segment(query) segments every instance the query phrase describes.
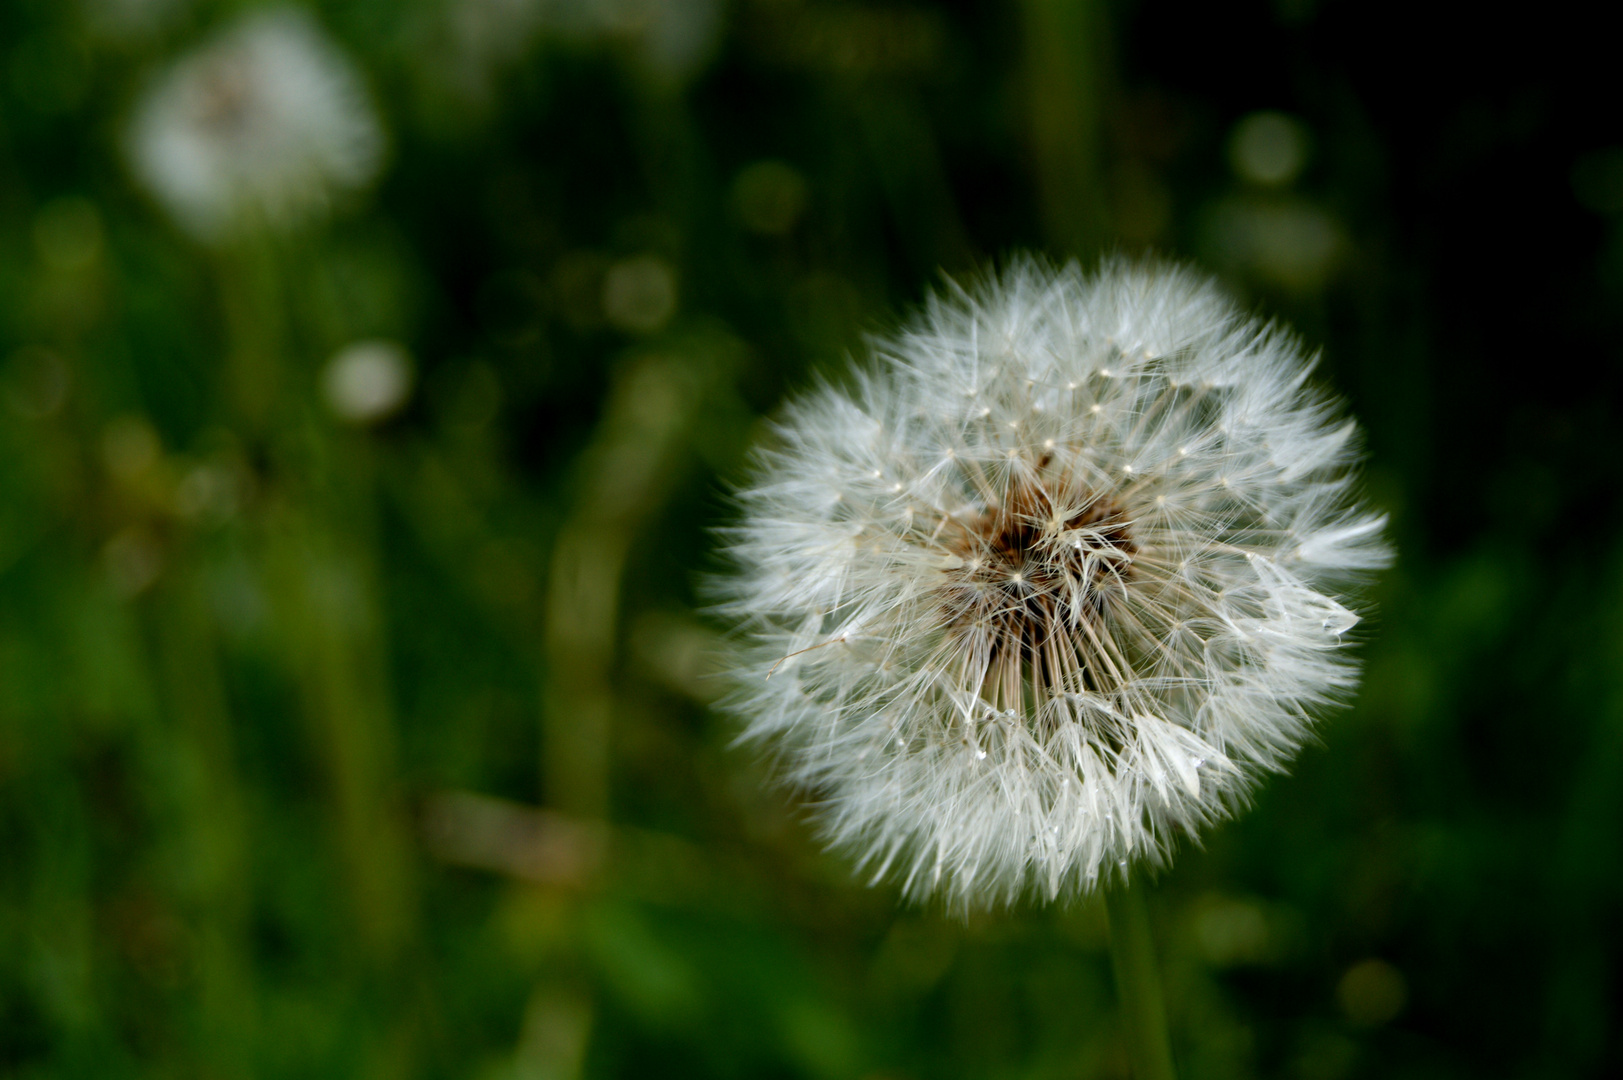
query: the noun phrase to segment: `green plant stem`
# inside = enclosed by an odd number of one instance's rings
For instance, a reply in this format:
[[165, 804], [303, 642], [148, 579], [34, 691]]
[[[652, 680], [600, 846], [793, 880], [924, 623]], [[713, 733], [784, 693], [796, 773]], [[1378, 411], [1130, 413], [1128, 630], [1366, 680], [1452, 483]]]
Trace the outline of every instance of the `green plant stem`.
[[267, 437], [276, 425], [279, 393], [283, 379], [287, 297], [283, 253], [278, 250], [278, 239], [262, 231], [254, 231], [221, 253], [218, 266], [224, 316], [228, 335], [231, 423], [241, 432], [259, 440]]
[[1130, 876], [1125, 884], [1105, 890], [1110, 929], [1111, 955], [1125, 1022], [1132, 1072], [1135, 1080], [1171, 1080], [1175, 1077], [1164, 1004], [1143, 887]]

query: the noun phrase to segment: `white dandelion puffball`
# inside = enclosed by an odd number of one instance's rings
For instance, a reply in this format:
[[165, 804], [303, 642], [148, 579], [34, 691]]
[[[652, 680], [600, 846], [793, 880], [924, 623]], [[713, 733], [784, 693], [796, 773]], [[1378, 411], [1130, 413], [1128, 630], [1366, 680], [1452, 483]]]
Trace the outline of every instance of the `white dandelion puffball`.
[[1288, 332], [1245, 316], [1207, 280], [1177, 267], [1109, 262], [1094, 276], [1023, 260], [974, 289], [932, 299], [911, 328], [873, 344], [873, 361], [846, 391], [826, 385], [793, 401], [755, 462], [728, 550], [738, 572], [721, 582], [724, 612], [745, 627], [735, 706], [750, 722], [746, 733], [776, 750], [789, 780], [815, 793], [829, 840], [916, 899], [937, 894], [967, 908], [1085, 891], [1141, 862], [1163, 865], [1178, 837], [1237, 811], [1262, 773], [1280, 770], [1307, 737], [1314, 714], [1352, 691], [1357, 672], [1342, 639], [1358, 620], [1338, 591], [1387, 561], [1382, 518], [1354, 499], [1355, 425], [1307, 382], [1311, 365]]
[[201, 50], [177, 62], [143, 99], [132, 124], [130, 147], [135, 172], [184, 228], [209, 241], [256, 224], [283, 229], [323, 212], [336, 194], [361, 189], [373, 179], [380, 165], [384, 136], [357, 72], [306, 13], [295, 9], [272, 9], [244, 17]]

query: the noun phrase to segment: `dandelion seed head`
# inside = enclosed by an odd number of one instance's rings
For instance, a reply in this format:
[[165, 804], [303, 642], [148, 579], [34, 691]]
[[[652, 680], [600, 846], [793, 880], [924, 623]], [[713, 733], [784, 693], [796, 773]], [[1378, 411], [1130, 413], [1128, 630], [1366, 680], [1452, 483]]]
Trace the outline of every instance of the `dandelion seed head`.
[[[752, 738], [777, 750], [787, 779], [813, 793], [829, 840], [916, 898], [938, 895], [967, 908], [1085, 891], [1137, 863], [1164, 864], [1177, 840], [1237, 811], [1261, 775], [1285, 767], [1320, 713], [1353, 690], [1357, 671], [1344, 637], [1357, 621], [1344, 590], [1387, 560], [1382, 518], [1359, 505], [1353, 490], [1354, 428], [1306, 380], [1309, 362], [1293, 336], [1243, 315], [1213, 284], [1179, 267], [1108, 262], [1094, 275], [1023, 260], [969, 290], [936, 297], [907, 329], [873, 344], [873, 361], [848, 390], [826, 386], [792, 401], [756, 461], [729, 550], [738, 571], [720, 582], [724, 610], [745, 629], [734, 702]], [[838, 503], [821, 496], [830, 483], [845, 493]]]
[[210, 242], [249, 227], [287, 228], [322, 212], [338, 194], [362, 188], [372, 180], [380, 164], [384, 136], [356, 71], [308, 15], [297, 9], [271, 9], [244, 16], [206, 46], [175, 63], [146, 94], [134, 116], [129, 147], [135, 173], [186, 230]]

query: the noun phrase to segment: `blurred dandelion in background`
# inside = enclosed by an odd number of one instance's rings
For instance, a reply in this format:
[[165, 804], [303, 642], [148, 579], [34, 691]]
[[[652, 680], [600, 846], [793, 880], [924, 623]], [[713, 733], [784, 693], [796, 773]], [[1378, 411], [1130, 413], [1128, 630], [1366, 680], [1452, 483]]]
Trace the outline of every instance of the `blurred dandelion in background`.
[[850, 392], [825, 387], [795, 401], [758, 457], [730, 550], [740, 572], [720, 586], [749, 639], [736, 673], [749, 735], [786, 752], [788, 777], [815, 793], [828, 836], [881, 878], [894, 874], [913, 897], [941, 894], [966, 907], [1085, 891], [1138, 861], [1161, 864], [1177, 841], [1238, 810], [1262, 773], [1282, 769], [1307, 736], [1314, 715], [1351, 692], [1357, 677], [1344, 637], [1359, 619], [1347, 606], [1347, 584], [1386, 562], [1382, 517], [1362, 507], [1354, 492], [1355, 425], [1306, 381], [1312, 368], [1289, 333], [1244, 316], [1207, 281], [1177, 267], [1107, 263], [1095, 277], [1021, 261], [972, 290], [936, 298], [907, 330], [878, 342]]
[[291, 7], [248, 14], [200, 50], [176, 62], [140, 102], [130, 132], [130, 156], [139, 179], [189, 233], [209, 241], [257, 224], [284, 229], [325, 212], [338, 195], [364, 188], [379, 171], [384, 134], [357, 71], [306, 12]]

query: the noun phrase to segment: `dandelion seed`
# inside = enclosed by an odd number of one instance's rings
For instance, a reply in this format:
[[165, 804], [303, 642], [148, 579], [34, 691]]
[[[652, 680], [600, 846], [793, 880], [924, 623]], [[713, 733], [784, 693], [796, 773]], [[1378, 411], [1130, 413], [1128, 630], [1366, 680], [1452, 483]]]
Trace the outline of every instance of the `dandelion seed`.
[[[849, 392], [825, 387], [793, 401], [757, 460], [729, 551], [739, 571], [722, 583], [724, 607], [747, 631], [734, 702], [752, 738], [780, 750], [788, 780], [816, 793], [828, 839], [917, 897], [939, 894], [968, 907], [1087, 891], [1138, 862], [1164, 863], [1177, 840], [1237, 811], [1261, 773], [1283, 769], [1307, 735], [1313, 716], [1351, 692], [1357, 673], [1342, 638], [1357, 620], [1339, 589], [1387, 559], [1380, 519], [1354, 498], [1353, 449], [1334, 402], [1304, 386], [1308, 363], [1294, 337], [1242, 315], [1212, 284], [1181, 268], [1109, 262], [1094, 276], [1024, 260], [970, 291], [934, 300], [909, 328], [874, 345], [874, 363]], [[865, 630], [838, 650], [814, 647], [852, 623]], [[902, 498], [880, 476], [904, 482]]]

